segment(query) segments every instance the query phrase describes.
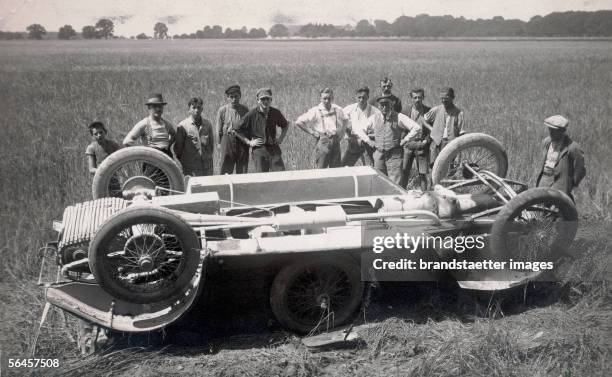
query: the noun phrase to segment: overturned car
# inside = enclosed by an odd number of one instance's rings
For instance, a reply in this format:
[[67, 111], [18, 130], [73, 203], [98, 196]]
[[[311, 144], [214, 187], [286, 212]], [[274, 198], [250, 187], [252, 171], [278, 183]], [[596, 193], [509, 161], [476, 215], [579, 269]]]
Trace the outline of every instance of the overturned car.
[[[372, 167], [359, 167], [184, 178], [174, 161], [162, 153], [146, 147], [133, 147], [120, 150], [107, 158], [98, 169], [93, 184], [93, 200], [67, 207], [60, 222], [53, 223], [59, 235], [57, 242], [48, 243], [46, 260], [54, 261], [41, 266], [41, 278], [53, 270], [54, 281], [45, 283], [46, 302], [105, 328], [127, 332], [152, 331], [177, 321], [192, 305], [207, 283], [207, 277], [234, 269], [254, 269], [270, 275], [269, 303], [280, 325], [304, 334], [320, 325], [322, 318], [331, 318], [336, 326], [347, 322], [360, 305], [366, 282], [379, 279], [377, 270], [361, 262], [372, 256], [374, 238], [399, 234], [457, 236], [478, 235], [486, 238], [486, 248], [478, 252], [457, 254], [436, 246], [424, 253], [404, 253], [402, 257], [441, 261], [460, 258], [539, 261], [556, 259], [573, 240], [577, 226], [577, 214], [572, 200], [560, 191], [542, 188], [527, 189], [526, 185], [505, 178], [508, 166], [506, 154], [499, 142], [486, 134], [462, 135], [443, 149], [431, 173], [436, 187], [432, 192], [405, 191]], [[463, 288], [483, 290], [506, 289], [537, 277], [539, 272], [505, 269], [501, 271], [403, 271], [416, 279], [436, 279], [439, 274], [452, 275]]]

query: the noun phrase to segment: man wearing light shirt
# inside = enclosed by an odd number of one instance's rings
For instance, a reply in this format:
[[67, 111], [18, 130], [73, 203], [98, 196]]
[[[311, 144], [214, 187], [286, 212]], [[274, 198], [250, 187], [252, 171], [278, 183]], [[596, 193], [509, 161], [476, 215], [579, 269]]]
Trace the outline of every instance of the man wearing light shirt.
[[320, 91], [320, 104], [310, 109], [305, 113], [298, 117], [296, 124], [299, 128], [317, 139], [316, 154], [316, 163], [318, 169], [340, 167], [341, 158], [340, 141], [349, 125], [349, 121], [346, 117], [341, 107], [333, 104], [333, 92], [330, 88], [326, 88]]
[[126, 136], [123, 141], [123, 145], [127, 147], [135, 145], [136, 141], [140, 139], [142, 144], [159, 150], [165, 153], [171, 157], [170, 147], [174, 142], [176, 135], [175, 127], [169, 122], [162, 117], [164, 107], [167, 103], [163, 99], [162, 94], [156, 93], [151, 95], [146, 104], [150, 115], [137, 123]]
[[465, 132], [463, 130], [465, 121], [463, 111], [454, 105], [454, 100], [455, 96], [453, 88], [445, 87], [440, 92], [440, 99], [442, 104], [434, 107], [424, 115], [424, 120], [433, 127], [430, 134], [432, 141], [430, 145], [430, 164], [433, 165], [441, 150], [451, 141]]
[[[385, 174], [394, 182], [399, 185], [402, 177], [402, 160], [403, 146], [410, 141], [416, 140], [420, 137], [421, 131], [421, 126], [404, 114], [398, 113], [393, 109], [394, 101], [390, 96], [384, 95], [377, 98], [378, 105], [381, 112], [370, 117], [367, 122], [365, 132], [357, 131], [357, 134], [363, 142], [376, 149], [374, 153], [374, 167], [378, 169]], [[372, 141], [367, 135], [373, 133], [375, 138]], [[407, 131], [407, 135], [402, 138], [403, 131]]]
[[350, 126], [348, 130], [348, 145], [346, 151], [341, 160], [341, 166], [354, 166], [357, 160], [361, 159], [363, 165], [373, 166], [373, 157], [374, 149], [360, 139], [355, 131], [360, 130], [364, 133], [368, 118], [380, 112], [377, 108], [368, 103], [369, 95], [369, 88], [365, 86], [356, 90], [356, 97], [358, 102], [346, 106], [343, 111], [350, 122]]

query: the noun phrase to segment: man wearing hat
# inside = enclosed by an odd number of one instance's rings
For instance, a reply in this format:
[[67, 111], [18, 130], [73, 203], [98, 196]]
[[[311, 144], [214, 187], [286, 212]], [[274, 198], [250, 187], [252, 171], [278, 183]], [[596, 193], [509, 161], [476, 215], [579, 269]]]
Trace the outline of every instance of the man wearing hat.
[[[236, 136], [244, 143], [252, 148], [252, 158], [255, 164], [256, 172], [284, 171], [285, 169], [280, 147], [287, 133], [289, 124], [281, 112], [277, 109], [270, 106], [272, 99], [272, 90], [269, 88], [260, 88], [256, 92], [258, 106], [248, 111], [237, 126], [235, 128]], [[281, 128], [280, 136], [277, 137], [277, 127]]]
[[[388, 96], [393, 103], [394, 109], [395, 112], [400, 113], [402, 110], [402, 103], [400, 99], [392, 93], [392, 89], [393, 85], [392, 81], [387, 77], [384, 77], [380, 82], [380, 86], [381, 96]], [[378, 104], [375, 100], [371, 104], [377, 106]]]
[[[374, 162], [374, 167], [380, 170], [385, 174], [393, 181], [399, 185], [401, 181], [402, 173], [402, 158], [403, 146], [410, 141], [416, 140], [420, 137], [421, 131], [421, 126], [404, 114], [398, 113], [394, 110], [394, 100], [389, 96], [379, 96], [377, 100], [381, 112], [370, 117], [367, 122], [365, 132], [358, 130], [356, 132], [363, 142], [376, 149], [373, 156]], [[374, 134], [374, 140], [369, 139], [368, 134]], [[405, 131], [406, 135], [402, 137]]]
[[175, 127], [169, 122], [162, 117], [164, 106], [166, 103], [160, 93], [156, 93], [150, 95], [145, 104], [149, 112], [149, 116], [143, 119], [136, 124], [126, 136], [123, 141], [123, 146], [133, 146], [140, 137], [142, 145], [151, 147], [159, 150], [165, 153], [171, 157], [170, 147], [174, 142], [176, 134]]
[[450, 141], [464, 133], [463, 129], [465, 121], [463, 111], [457, 107], [454, 103], [455, 94], [453, 88], [449, 87], [443, 87], [440, 92], [441, 105], [436, 106], [426, 113], [423, 118], [426, 122], [432, 126], [430, 137], [432, 141], [430, 144], [430, 163], [432, 166], [440, 152]]
[[381, 112], [377, 108], [368, 103], [370, 90], [367, 86], [359, 88], [355, 91], [357, 102], [346, 106], [343, 111], [350, 121], [350, 126], [348, 129], [348, 143], [346, 151], [341, 160], [341, 166], [354, 166], [357, 160], [361, 159], [363, 165], [373, 166], [373, 154], [374, 150], [360, 139], [357, 134], [357, 130], [364, 132], [368, 118], [375, 114]]
[[544, 125], [548, 127], [549, 136], [544, 139], [542, 143], [542, 155], [536, 173], [536, 183], [537, 187], [551, 187], [564, 192], [573, 199], [572, 190], [578, 186], [586, 174], [583, 152], [580, 148], [579, 144], [573, 141], [566, 132], [569, 122], [566, 118], [560, 115], [555, 115], [544, 120]]
[[237, 85], [232, 85], [225, 90], [225, 94], [227, 103], [218, 109], [216, 119], [216, 127], [218, 135], [218, 142], [220, 146], [220, 174], [233, 174], [231, 173], [242, 174], [247, 173], [248, 168], [249, 146], [237, 139], [234, 130], [238, 125], [244, 115], [248, 112], [248, 108], [240, 103], [241, 97], [241, 88]]
[[317, 142], [316, 149], [316, 163], [318, 169], [340, 167], [341, 155], [340, 141], [344, 135], [345, 131], [349, 124], [349, 119], [345, 116], [341, 107], [333, 103], [333, 91], [329, 88], [324, 88], [320, 93], [320, 103], [303, 114], [298, 117], [295, 124], [303, 131], [316, 138]]

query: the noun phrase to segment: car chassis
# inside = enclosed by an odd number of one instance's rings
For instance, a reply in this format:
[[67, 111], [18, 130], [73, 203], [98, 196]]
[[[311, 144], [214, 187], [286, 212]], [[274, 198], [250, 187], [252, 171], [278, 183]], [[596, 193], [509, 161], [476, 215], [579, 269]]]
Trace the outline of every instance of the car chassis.
[[[163, 153], [144, 147], [133, 147], [120, 150], [105, 160], [96, 173], [93, 186], [94, 200], [66, 207], [61, 222], [53, 222], [59, 238], [45, 247], [39, 283], [44, 286], [48, 303], [104, 328], [126, 332], [152, 331], [177, 321], [194, 303], [211, 275], [222, 274], [235, 269], [255, 269], [271, 274], [270, 306], [278, 322], [287, 328], [300, 333], [312, 332], [324, 321], [336, 326], [346, 323], [361, 304], [366, 280], [378, 280], [377, 271], [359, 264], [364, 256], [372, 256], [373, 237], [399, 234], [443, 236], [482, 235], [487, 239], [487, 250], [459, 255], [440, 248], [418, 255], [429, 260], [490, 257], [496, 259], [553, 260], [570, 244], [576, 234], [577, 214], [571, 199], [559, 191], [545, 188], [529, 189], [522, 183], [506, 179], [507, 157], [498, 141], [485, 134], [467, 134], [452, 141], [440, 154], [431, 174], [436, 187], [432, 192], [405, 191], [372, 167], [359, 167], [183, 178], [178, 165]], [[408, 280], [433, 280], [449, 274], [465, 289], [500, 290], [519, 285], [540, 275], [531, 271], [472, 271], [468, 273], [429, 271], [410, 272]], [[416, 255], [390, 249], [409, 259]]]

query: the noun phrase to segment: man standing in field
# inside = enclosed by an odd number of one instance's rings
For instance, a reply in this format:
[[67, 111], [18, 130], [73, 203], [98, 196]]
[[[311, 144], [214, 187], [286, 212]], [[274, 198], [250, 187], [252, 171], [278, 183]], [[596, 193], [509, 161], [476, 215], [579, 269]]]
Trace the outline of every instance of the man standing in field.
[[[380, 96], [377, 99], [381, 112], [373, 115], [367, 121], [365, 133], [360, 130], [357, 131], [357, 135], [367, 144], [371, 147], [377, 149], [374, 153], [374, 167], [380, 170], [396, 183], [400, 184], [402, 172], [402, 148], [407, 142], [416, 140], [420, 137], [421, 131], [421, 126], [417, 123], [405, 115], [394, 111], [393, 106], [393, 99], [388, 96]], [[374, 140], [372, 140], [366, 135], [374, 133]], [[407, 132], [406, 136], [402, 137], [403, 132]]]
[[89, 172], [93, 175], [96, 173], [97, 169], [104, 159], [114, 152], [121, 148], [121, 146], [113, 140], [107, 139], [107, 130], [102, 122], [97, 121], [90, 124], [88, 128], [93, 140], [87, 147], [85, 153], [87, 157], [88, 167]]
[[[285, 169], [280, 147], [287, 133], [289, 125], [286, 119], [278, 109], [270, 106], [272, 99], [272, 90], [269, 88], [261, 88], [256, 91], [258, 106], [250, 110], [245, 115], [235, 129], [236, 136], [244, 143], [252, 148], [252, 158], [255, 164], [256, 172], [284, 171]], [[277, 127], [281, 127], [281, 134], [277, 137]]]
[[206, 119], [202, 118], [201, 114], [203, 110], [203, 100], [197, 96], [189, 100], [188, 105], [189, 116], [177, 125], [176, 140], [174, 147], [176, 156], [182, 166], [184, 175], [197, 176], [202, 176], [213, 175], [213, 155], [214, 147], [213, 128], [211, 123]]
[[234, 133], [234, 129], [240, 122], [243, 116], [248, 112], [248, 108], [240, 103], [241, 97], [241, 88], [237, 85], [232, 85], [225, 90], [226, 99], [228, 103], [219, 108], [216, 117], [216, 127], [218, 135], [218, 141], [220, 148], [220, 174], [230, 174], [234, 173], [234, 168], [236, 174], [245, 174], [248, 170], [249, 146], [240, 141]]
[[333, 91], [329, 88], [324, 88], [320, 93], [320, 104], [310, 109], [305, 113], [298, 117], [296, 124], [300, 129], [317, 139], [316, 154], [316, 160], [317, 168], [321, 169], [331, 167], [340, 167], [341, 157], [340, 141], [344, 134], [349, 122], [341, 107], [333, 103]]
[[[402, 112], [402, 103], [400, 99], [392, 93], [392, 89], [393, 85], [392, 81], [387, 77], [384, 77], [380, 82], [380, 86], [381, 96], [386, 96], [390, 98], [393, 102], [394, 111], [398, 113]], [[377, 106], [377, 102], [374, 101], [370, 104]]]
[[450, 141], [464, 133], [464, 114], [462, 110], [455, 106], [454, 101], [455, 96], [453, 88], [449, 87], [443, 87], [440, 92], [441, 105], [435, 106], [423, 116], [425, 122], [432, 126], [430, 137], [432, 141], [430, 145], [430, 163], [432, 166], [440, 152]]
[[[368, 118], [380, 112], [377, 108], [368, 103], [369, 97], [369, 88], [365, 86], [356, 90], [356, 98], [358, 102], [346, 106], [343, 111], [350, 121], [350, 126], [348, 129], [348, 143], [346, 151], [341, 160], [341, 166], [354, 166], [358, 159], [361, 159], [363, 165], [373, 166], [373, 157], [374, 149], [360, 139], [356, 132], [359, 130], [364, 133]], [[366, 135], [369, 137], [373, 137], [373, 135]]]
[[566, 118], [560, 115], [555, 115], [544, 120], [544, 125], [548, 127], [549, 135], [542, 142], [542, 149], [541, 162], [538, 166], [536, 172], [536, 183], [537, 187], [551, 187], [564, 192], [574, 200], [572, 192], [580, 183], [586, 174], [583, 151], [580, 148], [579, 144], [572, 140], [566, 132], [569, 122]]
[[429, 127], [424, 120], [424, 115], [432, 109], [423, 104], [424, 94], [424, 89], [420, 88], [411, 89], [412, 106], [407, 111], [407, 115], [414, 121], [420, 124], [422, 128], [421, 137], [417, 140], [408, 142], [404, 146], [404, 151], [402, 167], [402, 181], [401, 186], [407, 188], [409, 178], [413, 163], [415, 163], [420, 187], [422, 191], [426, 191], [428, 187], [429, 153]]
[[171, 157], [170, 147], [173, 143], [176, 136], [176, 132], [174, 126], [162, 117], [164, 107], [167, 103], [163, 99], [162, 94], [156, 93], [151, 95], [145, 104], [149, 112], [149, 116], [138, 122], [126, 136], [123, 141], [123, 146], [130, 146], [135, 145], [136, 141], [140, 138], [142, 145], [151, 147], [161, 151]]

